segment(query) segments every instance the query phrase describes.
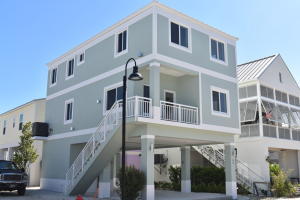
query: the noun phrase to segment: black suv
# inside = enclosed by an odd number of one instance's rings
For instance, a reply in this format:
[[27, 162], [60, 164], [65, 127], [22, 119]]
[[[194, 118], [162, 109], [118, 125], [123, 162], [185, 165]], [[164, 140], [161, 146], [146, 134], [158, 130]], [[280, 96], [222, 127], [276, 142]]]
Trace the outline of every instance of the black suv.
[[18, 169], [14, 163], [12, 161], [0, 160], [0, 191], [12, 191], [17, 190], [19, 196], [20, 195], [24, 195], [26, 191], [27, 181], [28, 183], [28, 177], [24, 169]]

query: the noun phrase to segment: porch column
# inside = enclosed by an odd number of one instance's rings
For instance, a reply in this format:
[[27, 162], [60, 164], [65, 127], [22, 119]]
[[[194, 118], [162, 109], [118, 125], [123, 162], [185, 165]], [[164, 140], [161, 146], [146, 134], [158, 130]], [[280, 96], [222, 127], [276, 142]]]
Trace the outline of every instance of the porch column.
[[191, 192], [191, 185], [190, 168], [191, 168], [190, 163], [190, 147], [188, 146], [181, 148], [181, 192], [183, 192], [187, 193]]
[[0, 160], [4, 160], [4, 151], [5, 153], [4, 149], [0, 149]]
[[225, 168], [226, 186], [226, 195], [231, 197], [233, 199], [237, 199], [237, 192], [236, 173], [235, 154], [234, 143], [224, 144], [225, 149], [224, 150], [225, 164]]
[[146, 179], [146, 183], [145, 188], [143, 194], [143, 199], [146, 200], [154, 200], [155, 198], [154, 179], [154, 148], [155, 136], [153, 135], [142, 135], [141, 138], [141, 170], [145, 173]]
[[8, 149], [7, 156], [7, 160], [12, 160], [14, 149], [13, 147], [9, 147]]
[[99, 183], [99, 187], [98, 198], [110, 198], [111, 194], [111, 162], [109, 162], [105, 168], [102, 171], [100, 175]]
[[121, 158], [120, 153], [118, 153], [114, 156], [112, 169], [113, 171], [113, 187], [117, 187], [117, 183], [116, 185], [118, 178], [118, 174], [120, 170], [121, 166]]
[[156, 62], [152, 62], [149, 66], [150, 66], [149, 78], [150, 90], [150, 98], [152, 99], [153, 109], [153, 117], [156, 119], [160, 119], [160, 63]]

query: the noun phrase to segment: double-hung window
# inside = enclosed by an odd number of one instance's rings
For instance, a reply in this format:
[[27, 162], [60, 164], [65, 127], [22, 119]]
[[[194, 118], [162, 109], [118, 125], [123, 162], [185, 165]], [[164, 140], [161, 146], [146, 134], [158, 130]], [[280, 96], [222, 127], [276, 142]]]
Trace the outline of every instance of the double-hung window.
[[50, 86], [54, 86], [57, 82], [57, 68], [53, 68], [51, 71], [50, 82]]
[[211, 90], [212, 100], [212, 113], [215, 114], [220, 115], [229, 116], [229, 110], [228, 106], [229, 98], [229, 92], [226, 90], [216, 88], [212, 88]]
[[85, 52], [80, 52], [82, 53], [78, 54], [77, 59], [77, 65], [80, 65], [84, 63], [85, 61]]
[[66, 69], [66, 79], [70, 79], [70, 78], [74, 77], [74, 60], [75, 62], [74, 58], [72, 59], [71, 59], [67, 62]]
[[3, 135], [5, 135], [6, 131], [6, 123], [7, 123], [5, 119], [3, 122]]
[[225, 43], [220, 41], [214, 40], [216, 39], [211, 39], [210, 44], [211, 42], [210, 46], [211, 52], [211, 59], [214, 60], [222, 62], [222, 63], [226, 63], [226, 59], [225, 56], [226, 58], [225, 47]]
[[69, 99], [71, 100], [67, 100], [65, 103], [64, 116], [64, 124], [67, 124], [72, 123], [73, 117], [74, 104], [74, 100], [73, 99]]
[[128, 37], [127, 30], [121, 32], [116, 35], [116, 51], [115, 56], [120, 55], [127, 52], [127, 48], [128, 44], [127, 46]]
[[20, 114], [19, 117], [19, 130], [22, 130], [23, 126], [24, 115], [22, 114]]
[[170, 31], [171, 37], [170, 35], [171, 43], [177, 45], [178, 45], [182, 47], [189, 48], [189, 29], [187, 27], [177, 24], [173, 22], [170, 22]]
[[106, 108], [105, 106], [106, 111], [111, 109], [111, 108], [114, 104], [117, 101], [122, 99], [123, 97], [123, 87], [121, 86], [119, 87], [107, 90], [106, 93]]

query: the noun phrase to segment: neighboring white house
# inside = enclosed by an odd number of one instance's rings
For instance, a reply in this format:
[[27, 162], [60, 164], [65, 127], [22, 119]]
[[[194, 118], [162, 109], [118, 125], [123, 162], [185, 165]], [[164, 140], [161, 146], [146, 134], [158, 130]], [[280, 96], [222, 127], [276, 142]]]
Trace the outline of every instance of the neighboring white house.
[[[45, 118], [45, 99], [36, 99], [8, 111], [0, 114], [0, 160], [11, 160], [16, 147], [18, 147], [20, 139], [19, 138], [22, 132], [22, 128], [25, 123], [30, 122], [44, 122]], [[34, 146], [36, 149], [39, 156], [35, 162], [30, 165], [29, 176], [29, 186], [39, 186], [40, 184], [41, 163], [42, 157], [42, 150], [43, 146], [41, 141], [34, 141]]]
[[299, 102], [300, 91], [299, 87], [281, 56], [279, 54], [242, 64], [238, 66], [239, 91], [240, 107], [241, 131], [241, 135], [236, 144], [238, 158], [248, 165], [248, 167], [254, 171], [266, 181], [270, 181], [269, 168], [269, 162], [278, 163], [282, 168], [288, 172], [291, 180], [295, 182], [299, 181], [300, 173], [300, 100]]

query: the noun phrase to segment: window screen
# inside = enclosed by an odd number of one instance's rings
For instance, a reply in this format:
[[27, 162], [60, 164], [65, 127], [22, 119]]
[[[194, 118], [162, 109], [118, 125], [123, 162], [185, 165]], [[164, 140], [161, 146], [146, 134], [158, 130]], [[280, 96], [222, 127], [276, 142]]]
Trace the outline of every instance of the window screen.
[[254, 121], [256, 120], [257, 110], [258, 108], [257, 101], [251, 101], [249, 102], [244, 102], [240, 104], [240, 121], [243, 122], [247, 122]]
[[274, 96], [273, 89], [263, 86], [260, 86], [261, 90], [261, 96], [268, 97], [266, 98], [274, 99]]

